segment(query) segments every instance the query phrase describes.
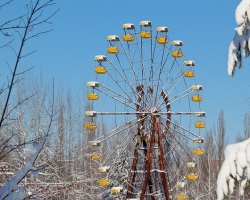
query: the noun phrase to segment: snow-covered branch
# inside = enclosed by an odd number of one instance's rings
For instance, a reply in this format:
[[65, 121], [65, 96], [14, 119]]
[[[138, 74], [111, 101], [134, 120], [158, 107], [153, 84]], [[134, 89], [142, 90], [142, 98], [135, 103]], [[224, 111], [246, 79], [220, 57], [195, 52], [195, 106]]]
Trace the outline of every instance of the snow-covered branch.
[[250, 14], [250, 1], [248, 0], [242, 0], [236, 9], [235, 14], [236, 23], [238, 24], [238, 28], [235, 28], [236, 32], [234, 37], [232, 41], [229, 46], [228, 55], [228, 75], [233, 76], [235, 72], [235, 68], [238, 66], [240, 69], [242, 66], [242, 54], [244, 58], [249, 56], [250, 42], [250, 24], [249, 20]]
[[218, 175], [217, 184], [217, 194], [218, 200], [223, 200], [224, 196], [228, 196], [234, 192], [235, 183], [236, 181], [240, 182], [239, 188], [240, 190], [240, 195], [244, 195], [244, 188], [245, 188], [248, 181], [250, 181], [250, 138], [240, 143], [239, 143], [228, 145], [226, 147], [224, 152], [225, 156], [225, 159]]

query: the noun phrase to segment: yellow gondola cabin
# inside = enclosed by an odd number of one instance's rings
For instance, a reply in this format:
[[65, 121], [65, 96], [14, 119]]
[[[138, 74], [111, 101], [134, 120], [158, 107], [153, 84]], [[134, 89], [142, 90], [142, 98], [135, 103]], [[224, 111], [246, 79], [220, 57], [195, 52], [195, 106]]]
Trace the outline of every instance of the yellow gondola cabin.
[[187, 179], [190, 180], [197, 180], [198, 178], [198, 174], [193, 173], [189, 173], [188, 175], [187, 173]]
[[108, 53], [113, 54], [117, 54], [119, 53], [119, 49], [116, 45], [116, 43], [120, 41], [119, 37], [115, 35], [111, 35], [107, 37], [107, 41], [111, 44], [110, 45], [107, 49]]
[[199, 121], [198, 120], [195, 124], [195, 127], [198, 128], [205, 128], [206, 126], [205, 122]]
[[134, 41], [134, 36], [129, 34], [125, 34], [127, 35], [123, 35], [123, 40], [127, 42], [131, 42]]
[[199, 148], [195, 148], [193, 151], [194, 154], [197, 155], [203, 155], [204, 154], [204, 150], [198, 147]]
[[104, 67], [102, 63], [107, 61], [107, 57], [103, 55], [98, 55], [96, 56], [95, 56], [94, 60], [98, 62], [98, 66], [96, 67], [95, 67], [94, 71], [98, 74], [106, 74], [107, 72], [107, 68]]
[[94, 130], [99, 126], [97, 124], [90, 122], [88, 123], [87, 123], [84, 125], [85, 129], [90, 130]]
[[191, 78], [195, 76], [195, 73], [191, 71], [187, 71], [183, 73], [184, 77]]
[[127, 24], [123, 24], [124, 33], [123, 38], [123, 40], [127, 42], [131, 42], [134, 41], [135, 37], [135, 28], [134, 24], [128, 23]]
[[193, 95], [195, 96], [191, 96], [193, 97], [191, 98], [193, 102], [200, 102], [204, 99], [199, 95]]
[[90, 155], [90, 158], [93, 160], [97, 160], [101, 158], [103, 156], [101, 154], [93, 153], [94, 154]]
[[178, 50], [179, 51], [174, 51], [172, 52], [172, 56], [175, 58], [180, 58], [184, 55], [183, 54], [182, 52]]
[[184, 194], [186, 193], [180, 193], [178, 194], [177, 194], [176, 198], [179, 200], [186, 200], [187, 199], [187, 195]]
[[109, 186], [111, 183], [111, 181], [107, 179], [100, 179], [102, 180], [98, 180], [99, 187], [100, 186]]
[[183, 46], [183, 42], [179, 40], [176, 40], [172, 42], [172, 45], [176, 47], [175, 48], [172, 52], [172, 57], [177, 58], [181, 58], [183, 55], [181, 48]]
[[167, 44], [168, 42], [167, 34], [168, 30], [168, 28], [166, 27], [158, 27], [157, 30], [157, 43], [160, 44]]
[[105, 67], [101, 66], [97, 66], [97, 68], [96, 66], [94, 71], [98, 74], [106, 74], [107, 73], [107, 69]]
[[152, 37], [151, 31], [151, 27], [152, 25], [150, 21], [141, 21], [140, 24], [141, 29], [140, 36], [142, 38], [147, 39]]
[[114, 46], [111, 46], [107, 48], [108, 53], [113, 54], [118, 54], [119, 50], [119, 48]]
[[91, 93], [87, 94], [87, 99], [90, 100], [98, 100], [100, 96], [98, 94], [94, 93]]

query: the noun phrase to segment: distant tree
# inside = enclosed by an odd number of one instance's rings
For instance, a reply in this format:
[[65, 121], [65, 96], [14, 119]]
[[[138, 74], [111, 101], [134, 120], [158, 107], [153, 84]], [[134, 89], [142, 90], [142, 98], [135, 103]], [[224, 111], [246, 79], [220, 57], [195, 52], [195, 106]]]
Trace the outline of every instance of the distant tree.
[[217, 148], [215, 144], [213, 131], [212, 129], [208, 131], [207, 131], [205, 135], [204, 154], [201, 159], [202, 159], [201, 164], [200, 162], [201, 168], [200, 177], [198, 181], [199, 186], [200, 184], [199, 198], [197, 199], [215, 199], [216, 197], [216, 181], [219, 169], [219, 166], [216, 154], [216, 150]]
[[245, 139], [246, 139], [250, 138], [250, 114], [248, 113], [247, 112], [244, 116], [243, 125], [244, 123], [244, 133]]
[[224, 117], [224, 112], [225, 111], [221, 110], [218, 117], [216, 129], [214, 132], [216, 134], [216, 138], [217, 152], [219, 165], [220, 167], [224, 158], [224, 151], [226, 144], [226, 140], [225, 136], [226, 132], [226, 123]]

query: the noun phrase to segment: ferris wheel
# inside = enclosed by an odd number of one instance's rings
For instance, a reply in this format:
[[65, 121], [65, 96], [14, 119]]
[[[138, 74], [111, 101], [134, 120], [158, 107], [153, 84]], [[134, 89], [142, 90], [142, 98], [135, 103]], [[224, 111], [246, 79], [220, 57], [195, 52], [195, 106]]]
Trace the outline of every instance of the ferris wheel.
[[[195, 78], [195, 62], [186, 58], [181, 40], [171, 40], [168, 35], [168, 27], [159, 27], [153, 32], [151, 21], [140, 21], [140, 30], [136, 30], [135, 25], [130, 23], [123, 24], [123, 36], [111, 35], [107, 37], [107, 53], [94, 56], [96, 79], [87, 83], [88, 88], [87, 99], [93, 102], [91, 110], [86, 111], [85, 115], [88, 119], [85, 128], [93, 133], [93, 140], [88, 142], [93, 151], [88, 158], [97, 162], [99, 166], [96, 172], [96, 184], [103, 188], [102, 199], [153, 199], [187, 199], [191, 196], [199, 176], [199, 167], [197, 163], [198, 158], [205, 153], [202, 147], [204, 141], [201, 135], [201, 129], [206, 127], [205, 114], [201, 109], [203, 85], [197, 84]], [[101, 128], [98, 124], [106, 125]]]

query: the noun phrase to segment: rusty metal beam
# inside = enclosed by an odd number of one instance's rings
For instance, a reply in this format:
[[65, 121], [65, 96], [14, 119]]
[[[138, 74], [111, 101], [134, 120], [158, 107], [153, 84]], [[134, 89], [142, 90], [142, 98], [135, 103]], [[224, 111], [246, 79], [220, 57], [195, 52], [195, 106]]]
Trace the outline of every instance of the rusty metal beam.
[[154, 116], [153, 118], [153, 122], [151, 135], [150, 142], [149, 150], [147, 154], [147, 156], [145, 162], [145, 170], [146, 170], [143, 183], [142, 186], [141, 194], [140, 196], [140, 200], [144, 200], [145, 195], [148, 184], [149, 184], [150, 176], [151, 173], [150, 173], [152, 166], [153, 154], [155, 138], [156, 124], [156, 120]]
[[166, 200], [170, 200], [170, 198], [168, 186], [167, 180], [164, 172], [162, 171], [166, 170], [164, 168], [164, 157], [163, 152], [162, 137], [160, 125], [160, 121], [159, 117], [157, 117], [156, 122], [157, 127], [158, 141], [158, 150], [159, 166], [161, 179], [164, 192]]

